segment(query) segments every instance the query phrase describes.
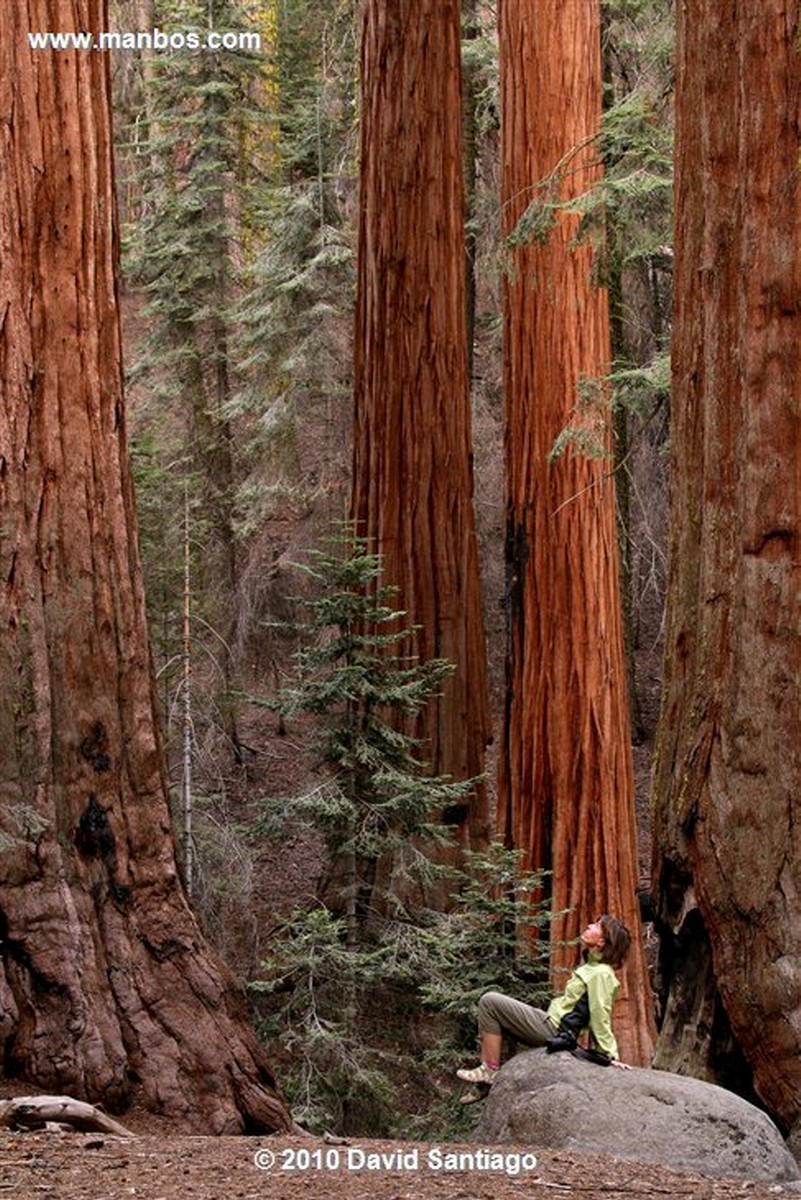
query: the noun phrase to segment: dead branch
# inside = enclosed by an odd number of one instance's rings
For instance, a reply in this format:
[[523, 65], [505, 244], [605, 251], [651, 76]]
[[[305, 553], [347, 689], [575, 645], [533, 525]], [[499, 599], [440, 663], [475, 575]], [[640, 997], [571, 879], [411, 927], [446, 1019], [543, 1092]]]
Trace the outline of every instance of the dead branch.
[[0, 1101], [0, 1128], [21, 1129], [40, 1129], [50, 1122], [60, 1123], [80, 1132], [100, 1132], [128, 1137], [135, 1136], [131, 1131], [92, 1105], [67, 1096], [29, 1096]]

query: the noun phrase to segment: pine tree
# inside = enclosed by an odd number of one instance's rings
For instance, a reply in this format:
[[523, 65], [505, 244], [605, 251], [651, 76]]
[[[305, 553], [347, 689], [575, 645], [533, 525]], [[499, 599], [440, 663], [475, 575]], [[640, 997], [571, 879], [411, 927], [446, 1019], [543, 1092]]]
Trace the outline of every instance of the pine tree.
[[330, 859], [344, 870], [349, 943], [354, 944], [374, 913], [402, 908], [401, 895], [409, 896], [438, 873], [430, 859], [432, 846], [449, 843], [448, 830], [432, 823], [432, 812], [460, 808], [475, 783], [427, 775], [417, 739], [397, 727], [421, 711], [453, 669], [444, 659], [421, 662], [414, 655], [413, 630], [402, 625], [403, 616], [390, 602], [394, 590], [380, 584], [380, 557], [367, 552], [365, 542], [358, 540], [344, 544], [344, 553], [316, 552], [306, 569], [315, 583], [316, 597], [303, 602], [308, 616], [298, 628], [304, 642], [296, 655], [297, 683], [284, 688], [279, 700], [267, 702], [289, 723], [303, 714], [314, 719], [318, 761], [325, 770], [324, 785], [307, 796], [280, 802], [280, 813], [301, 816], [324, 835]]
[[[226, 695], [230, 693], [235, 612], [230, 600], [238, 581], [236, 510], [237, 471], [230, 406], [238, 371], [232, 348], [232, 313], [239, 294], [240, 249], [253, 214], [255, 177], [246, 149], [266, 116], [252, 98], [260, 72], [260, 59], [246, 52], [178, 51], [153, 55], [144, 84], [150, 137], [137, 147], [143, 165], [141, 214], [128, 230], [128, 274], [146, 297], [147, 335], [140, 344], [132, 378], [139, 396], [147, 396], [137, 417], [140, 482], [154, 471], [168, 487], [158, 495], [159, 512], [154, 522], [156, 569], [181, 557], [175, 554], [176, 509], [165, 518], [172, 476], [178, 475], [178, 493], [189, 487], [193, 512], [193, 573], [198, 599], [198, 614], [212, 630], [213, 654], [221, 669], [221, 722], [236, 747], [236, 723]], [[161, 30], [204, 35], [209, 27], [232, 32], [249, 28], [241, 6], [232, 0], [165, 0], [155, 7], [154, 19]], [[173, 614], [180, 613], [180, 590], [168, 597]], [[176, 651], [175, 644], [164, 649], [168, 661]]]
[[255, 229], [244, 258], [236, 344], [240, 375], [230, 412], [243, 432], [238, 515], [243, 533], [250, 533], [273, 520], [296, 519], [319, 508], [326, 524], [341, 518], [349, 449], [352, 301], [355, 269], [352, 223], [356, 163], [355, 108], [356, 38], [353, 12], [335, 0], [300, 0], [278, 6], [268, 60], [270, 81], [270, 156], [259, 164], [262, 175]]
[[[549, 910], [531, 897], [542, 890], [542, 878], [521, 871], [520, 855], [494, 844], [484, 853], [467, 853], [463, 871], [454, 871], [455, 894], [449, 912], [422, 910], [373, 922], [369, 938], [349, 945], [345, 922], [320, 905], [297, 910], [275, 927], [258, 977], [250, 984], [271, 1039], [289, 1056], [282, 1078], [297, 1119], [308, 1128], [371, 1136], [391, 1136], [430, 1140], [468, 1140], [473, 1123], [451, 1084], [457, 1062], [474, 1049], [476, 1002], [491, 987], [530, 1003], [546, 1003]], [[423, 1031], [432, 1019], [436, 1021], [436, 1045]], [[520, 937], [521, 930], [539, 934], [539, 938]], [[387, 1024], [394, 1034], [388, 1045]]]

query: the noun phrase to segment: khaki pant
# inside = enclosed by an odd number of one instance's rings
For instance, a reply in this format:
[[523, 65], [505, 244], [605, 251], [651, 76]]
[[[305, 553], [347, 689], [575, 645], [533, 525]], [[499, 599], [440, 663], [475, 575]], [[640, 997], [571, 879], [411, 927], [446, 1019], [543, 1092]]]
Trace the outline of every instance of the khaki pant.
[[529, 1046], [536, 1047], [542, 1046], [558, 1031], [549, 1021], [545, 1012], [512, 998], [496, 992], [487, 992], [480, 998], [478, 1006], [478, 1024], [480, 1033], [501, 1034], [511, 1035], [515, 1040]]

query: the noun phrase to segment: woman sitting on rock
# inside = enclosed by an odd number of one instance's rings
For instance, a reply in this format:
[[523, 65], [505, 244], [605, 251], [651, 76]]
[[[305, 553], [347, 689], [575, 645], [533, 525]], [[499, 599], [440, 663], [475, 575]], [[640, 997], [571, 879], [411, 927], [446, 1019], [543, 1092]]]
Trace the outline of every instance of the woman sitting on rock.
[[478, 1008], [481, 1062], [476, 1068], [457, 1070], [458, 1077], [470, 1083], [492, 1085], [500, 1065], [503, 1034], [509, 1035], [519, 1042], [532, 1047], [545, 1046], [548, 1053], [576, 1049], [579, 1035], [588, 1029], [593, 1049], [585, 1055], [602, 1065], [628, 1066], [619, 1061], [617, 1043], [612, 1030], [611, 1018], [613, 1003], [620, 987], [614, 968], [623, 967], [632, 940], [625, 926], [613, 916], [604, 915], [585, 929], [581, 935], [583, 960], [570, 977], [563, 993], [552, 1000], [546, 1012], [496, 992], [488, 992], [481, 997]]

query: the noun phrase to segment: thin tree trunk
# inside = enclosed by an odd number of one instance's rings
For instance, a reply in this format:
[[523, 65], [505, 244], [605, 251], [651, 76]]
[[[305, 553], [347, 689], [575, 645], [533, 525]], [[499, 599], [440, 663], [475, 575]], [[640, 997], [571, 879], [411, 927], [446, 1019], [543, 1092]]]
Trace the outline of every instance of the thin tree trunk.
[[[456, 667], [417, 731], [425, 740], [423, 753], [433, 770], [462, 780], [483, 774], [488, 722], [485, 652], [472, 498], [472, 461], [465, 322], [465, 253], [462, 175], [459, 0], [364, 0], [362, 30], [362, 129], [361, 206], [355, 348], [355, 406], [352, 514], [357, 531], [383, 557], [384, 581], [399, 587], [398, 606], [418, 628], [412, 649], [420, 658], [447, 657]], [[479, 785], [469, 812], [446, 814], [475, 845], [488, 840], [485, 787]]]
[[[542, 242], [522, 245], [512, 252], [505, 287], [505, 349], [508, 609], [509, 632], [504, 742], [500, 773], [499, 819], [507, 841], [525, 850], [528, 867], [548, 869], [550, 897], [556, 915], [551, 935], [558, 940], [575, 939], [586, 921], [608, 911], [623, 920], [633, 933], [633, 946], [616, 1015], [622, 1056], [635, 1063], [649, 1062], [654, 1031], [637, 900], [638, 874], [626, 667], [622, 638], [613, 480], [610, 476], [610, 416], [605, 384], [610, 352], [607, 296], [592, 280], [594, 254], [590, 244], [573, 245], [579, 219], [561, 213]], [[565, 201], [588, 190], [599, 179], [598, 151], [591, 143], [599, 128], [601, 104], [599, 5], [591, 0], [505, 0], [500, 7], [503, 227], [508, 236], [537, 194], [537, 182], [553, 179], [539, 194], [546, 201]], [[549, 457], [557, 438], [569, 424], [602, 458], [569, 446], [556, 460]], [[573, 964], [575, 949], [557, 945], [551, 962], [556, 973]]]
[[26, 31], [108, 29], [106, 6], [98, 0], [23, 0], [5, 8], [0, 79], [0, 260], [3, 266], [0, 296], [0, 574], [2, 589], [0, 660], [0, 824], [7, 843], [0, 869], [0, 992], [5, 1071], [119, 1110], [134, 1100], [210, 1132], [285, 1129], [291, 1126], [263, 1053], [248, 1026], [243, 998], [198, 932], [179, 881], [156, 716], [126, 440], [116, 276], [118, 250], [111, 150], [108, 62], [100, 53], [32, 53]]
[[[662, 1065], [720, 1078], [721, 1044], [709, 1015], [720, 1001], [763, 1100], [787, 1128], [801, 1115], [801, 844], [794, 809], [801, 785], [801, 609], [799, 605], [801, 505], [801, 188], [798, 171], [801, 82], [798, 3], [766, 0], [757, 7], [698, 0], [678, 7], [675, 307], [673, 340], [672, 513], [665, 696], [658, 740], [655, 805], [667, 1012], [657, 1058]], [[707, 967], [691, 949], [700, 942], [707, 944], [712, 986], [703, 981]], [[683, 1010], [688, 1036], [679, 1042], [667, 1037]]]
[[184, 514], [184, 581], [183, 604], [183, 698], [182, 747], [182, 795], [184, 884], [189, 898], [193, 895], [194, 859], [193, 830], [192, 749], [192, 681], [191, 600], [190, 505], [187, 485], [185, 493]]
[[[474, 64], [466, 65], [463, 72], [463, 172], [465, 191], [465, 218], [467, 223], [465, 233], [466, 267], [466, 308], [467, 368], [468, 380], [472, 380], [475, 335], [477, 290], [476, 263], [478, 240], [474, 224], [476, 203], [478, 143], [479, 139], [477, 113], [478, 97], [477, 71]], [[481, 36], [481, 27], [476, 0], [462, 0], [463, 38], [466, 44]]]
[[[638, 743], [644, 741], [645, 735], [637, 687], [637, 669], [632, 570], [633, 542], [631, 534], [631, 491], [628, 472], [628, 459], [631, 445], [629, 409], [621, 403], [612, 414], [612, 442], [615, 468], [617, 524], [620, 549], [620, 592], [629, 699], [633, 739]], [[615, 215], [611, 214], [605, 224], [607, 255], [606, 271], [609, 317], [611, 362], [616, 371], [627, 365], [629, 357], [626, 334], [622, 256], [618, 247], [619, 235]], [[614, 80], [607, 26], [602, 17], [602, 34], [605, 49], [602, 58], [603, 91], [610, 105], [614, 94]]]

